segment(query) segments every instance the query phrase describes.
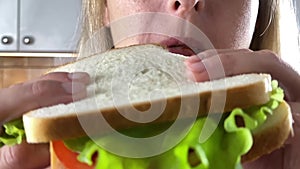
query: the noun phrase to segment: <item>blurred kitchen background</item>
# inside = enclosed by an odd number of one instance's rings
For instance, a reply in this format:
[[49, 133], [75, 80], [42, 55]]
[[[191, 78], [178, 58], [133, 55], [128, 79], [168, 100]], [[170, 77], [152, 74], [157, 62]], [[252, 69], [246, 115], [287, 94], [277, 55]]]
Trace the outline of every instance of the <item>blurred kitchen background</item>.
[[0, 88], [6, 87], [12, 84], [16, 83], [39, 76], [48, 70], [56, 66], [64, 64], [75, 59], [77, 46], [79, 39], [80, 28], [78, 27], [79, 23], [78, 23], [81, 10], [81, 0], [0, 0]]
[[[39, 76], [51, 68], [61, 65], [76, 59], [76, 50], [79, 38], [80, 27], [78, 22], [81, 11], [81, 0], [0, 0], [0, 88], [6, 87], [12, 84], [16, 83]], [[297, 8], [300, 9], [300, 0], [293, 0], [297, 4]], [[297, 14], [300, 15], [300, 10], [297, 10]]]

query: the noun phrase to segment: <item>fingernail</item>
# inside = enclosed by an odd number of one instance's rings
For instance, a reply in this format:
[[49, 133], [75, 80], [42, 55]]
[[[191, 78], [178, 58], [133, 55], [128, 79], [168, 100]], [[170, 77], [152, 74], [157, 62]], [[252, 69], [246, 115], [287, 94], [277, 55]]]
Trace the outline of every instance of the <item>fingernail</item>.
[[206, 70], [205, 67], [205, 65], [201, 62], [197, 62], [189, 64], [188, 63], [187, 67], [190, 71], [197, 72], [202, 72]]
[[88, 84], [89, 84], [91, 80], [90, 81], [90, 77], [88, 73], [82, 72], [73, 72], [75, 73], [70, 73], [69, 72], [68, 77], [71, 81], [75, 81], [80, 82], [87, 85]]
[[186, 60], [191, 63], [201, 61], [201, 57], [198, 56], [198, 55], [194, 55], [190, 57]]
[[86, 73], [84, 72], [72, 72], [74, 73], [69, 73], [68, 76], [69, 79], [72, 80], [76, 80], [86, 78], [90, 76]]
[[192, 81], [196, 81], [194, 74], [194, 73], [189, 70], [186, 70], [186, 74], [187, 78], [191, 80]]
[[70, 94], [74, 94], [82, 92], [86, 90], [86, 86], [82, 83], [74, 82], [64, 82], [66, 83], [62, 83], [62, 87], [64, 88], [65, 92], [69, 93]]

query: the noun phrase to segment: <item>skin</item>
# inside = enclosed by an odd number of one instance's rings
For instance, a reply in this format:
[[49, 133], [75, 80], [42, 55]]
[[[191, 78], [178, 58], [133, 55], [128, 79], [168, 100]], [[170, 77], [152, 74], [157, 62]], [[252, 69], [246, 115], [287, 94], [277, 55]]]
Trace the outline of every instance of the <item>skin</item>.
[[[57, 73], [51, 73], [34, 80], [14, 85], [8, 88], [0, 90], [0, 122], [8, 121], [19, 117], [30, 110], [46, 106], [54, 105], [60, 103], [67, 103], [73, 101], [73, 99], [78, 99], [86, 97], [86, 86], [89, 82], [89, 75], [86, 73], [69, 73], [59, 72]], [[48, 166], [50, 157], [49, 152], [49, 144], [35, 144], [31, 145], [24, 143], [13, 147], [5, 146], [0, 149], [0, 168], [12, 169], [17, 168], [31, 169], [34, 168], [44, 168]]]
[[[185, 62], [187, 69], [187, 75], [192, 79], [199, 82], [223, 77], [217, 73], [208, 74], [209, 70], [213, 70], [215, 65], [221, 62], [226, 76], [234, 75], [242, 73], [259, 72], [264, 72], [271, 73], [273, 77], [279, 80], [281, 86], [285, 89], [288, 100], [294, 113], [294, 128], [295, 136], [287, 142], [287, 146], [283, 149], [281, 149], [252, 163], [245, 164], [245, 168], [269, 168], [276, 169], [299, 168], [300, 164], [297, 159], [291, 157], [298, 157], [299, 144], [300, 140], [299, 136], [300, 120], [298, 113], [300, 109], [300, 94], [297, 86], [300, 86], [300, 76], [289, 65], [281, 60], [277, 55], [270, 51], [252, 51], [248, 49], [250, 44], [255, 25], [259, 2], [258, 0], [179, 0], [176, 7], [176, 0], [108, 0], [105, 18], [105, 24], [109, 24], [126, 16], [142, 12], [157, 12], [164, 13], [187, 20], [196, 26], [207, 35], [211, 42], [217, 50], [200, 48], [201, 52], [196, 55], [187, 58]], [[28, 110], [60, 103], [65, 103], [73, 101], [72, 95], [75, 95], [77, 99], [83, 98], [86, 94], [85, 87], [88, 83], [89, 79], [88, 75], [84, 73], [77, 73], [73, 75], [61, 72], [52, 74], [27, 82], [13, 86], [9, 88], [0, 90], [0, 102], [2, 106], [0, 108], [0, 121], [3, 122], [19, 117]], [[49, 158], [48, 145], [30, 145], [24, 144], [13, 147], [4, 147], [0, 149], [0, 168], [42, 168], [49, 165]], [[154, 34], [147, 34], [131, 37], [115, 43], [115, 47], [122, 47], [136, 44], [153, 43], [163, 44], [167, 37]], [[70, 89], [70, 82], [76, 83], [78, 87], [75, 91]], [[179, 47], [175, 52], [186, 51], [186, 47]], [[26, 94], [20, 97], [20, 92], [26, 92]], [[118, 28], [112, 28], [112, 35], [114, 32]], [[189, 55], [191, 52], [182, 52]], [[196, 8], [194, 4], [199, 4]], [[183, 26], [179, 29], [185, 29]]]
[[[184, 0], [180, 1], [181, 5], [176, 10], [175, 4], [176, 0], [152, 0], [148, 1], [136, 0], [130, 0], [125, 2], [117, 0], [109, 0], [107, 3], [106, 24], [114, 22], [119, 20], [123, 17], [143, 12], [153, 12], [164, 13], [187, 20], [198, 27], [203, 32], [207, 35], [213, 44], [217, 49], [230, 48], [236, 49], [243, 48], [248, 48], [253, 34], [258, 8], [258, 0], [247, 1], [245, 0], [212, 0], [208, 1], [204, 0], [189, 0], [191, 1]], [[119, 44], [116, 44], [116, 47], [121, 47], [135, 44], [152, 43], [158, 43], [166, 37], [156, 36], [158, 35], [144, 35], [130, 38]], [[194, 9], [196, 2], [198, 10]], [[226, 35], [224, 32], [226, 29]]]
[[[268, 50], [256, 51], [249, 50], [250, 44], [254, 30], [257, 16], [259, 0], [196, 0], [179, 0], [176, 9], [175, 0], [152, 0], [148, 1], [130, 0], [125, 1], [115, 0], [107, 0], [106, 24], [117, 22], [124, 17], [143, 12], [155, 12], [164, 13], [184, 19], [198, 27], [210, 40], [216, 50], [208, 49], [202, 51], [186, 59], [185, 63], [187, 67], [187, 75], [192, 79], [199, 82], [215, 79], [223, 77], [223, 75], [213, 71], [219, 63], [222, 63], [225, 76], [229, 76], [244, 73], [270, 73], [273, 78], [277, 79], [285, 91], [286, 99], [289, 103], [293, 112], [294, 124], [294, 137], [289, 139], [284, 147], [251, 163], [244, 164], [245, 168], [267, 169], [268, 168], [273, 169], [300, 168], [300, 161], [295, 157], [299, 157], [300, 139], [299, 133], [300, 121], [300, 115], [298, 114], [300, 109], [300, 93], [298, 87], [300, 84], [300, 79], [299, 74], [292, 69], [289, 65], [282, 60], [274, 53]], [[168, 48], [163, 42], [167, 37], [155, 34], [143, 34], [114, 42], [116, 47], [122, 47], [139, 44], [152, 43], [157, 43]], [[112, 34], [114, 34], [114, 29], [119, 29], [112, 27]], [[148, 22], [140, 22], [142, 24]], [[175, 53], [183, 53], [176, 51]], [[198, 5], [195, 9], [195, 4]], [[175, 29], [171, 26], [170, 29]]]

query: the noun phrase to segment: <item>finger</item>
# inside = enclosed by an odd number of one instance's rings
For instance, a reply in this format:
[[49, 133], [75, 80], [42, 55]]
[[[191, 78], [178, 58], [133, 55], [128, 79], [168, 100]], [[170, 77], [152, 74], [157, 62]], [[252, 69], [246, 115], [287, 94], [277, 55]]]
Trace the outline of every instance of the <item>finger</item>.
[[206, 58], [208, 58], [212, 56], [217, 55], [220, 53], [226, 53], [234, 51], [231, 49], [210, 49], [208, 50], [207, 50], [203, 52], [199, 53], [196, 55], [194, 55], [188, 58], [187, 61], [191, 63], [200, 61]]
[[207, 81], [209, 80], [209, 76], [207, 72], [206, 71], [202, 72], [193, 72], [189, 70], [186, 70], [186, 76], [191, 80], [195, 82], [202, 82]]
[[14, 146], [5, 146], [0, 149], [0, 168], [11, 169], [16, 169], [20, 168], [24, 169], [43, 168], [49, 166], [50, 160], [49, 145], [47, 144], [32, 144], [22, 143], [22, 144]]
[[64, 82], [49, 80], [41, 80], [37, 81], [24, 83], [12, 86], [12, 87], [4, 89], [0, 91], [0, 104], [1, 102], [0, 111], [0, 121], [4, 122], [20, 117], [24, 113], [31, 110], [45, 106], [49, 106], [61, 103], [67, 103], [86, 97], [86, 85], [82, 83], [78, 82]]
[[[232, 49], [223, 49], [219, 50], [208, 50], [197, 55], [195, 55], [191, 57], [184, 62], [187, 68], [187, 77], [192, 80], [197, 82], [201, 82], [211, 80], [210, 76], [217, 76], [214, 74], [222, 72], [222, 75], [218, 75], [218, 77], [224, 77], [225, 75], [222, 70], [218, 69], [222, 68], [222, 64], [219, 60], [218, 57], [212, 57], [214, 56], [218, 56], [218, 53], [232, 53]], [[213, 67], [215, 68], [211, 69], [209, 64], [212, 64], [210, 63], [214, 63]], [[212, 61], [210, 60], [218, 60], [216, 61]]]
[[[232, 72], [237, 69], [239, 71], [241, 70], [240, 67], [245, 70], [249, 67], [249, 62], [247, 61], [245, 62], [246, 66], [242, 65], [238, 65], [235, 63], [237, 63], [241, 64], [233, 58], [233, 56], [237, 57], [237, 56], [241, 57], [243, 55], [247, 55], [247, 58], [252, 52], [252, 51], [248, 49], [233, 50], [229, 49], [224, 49], [220, 50], [209, 50], [201, 53], [197, 56], [192, 56], [191, 59], [193, 61], [185, 61], [185, 64], [188, 70], [191, 71], [189, 74], [195, 74], [192, 76], [195, 76], [198, 82], [210, 80], [213, 80], [226, 77], [226, 76], [233, 75]], [[244, 71], [244, 73], [248, 73], [250, 72]]]
[[194, 55], [186, 59], [186, 62], [192, 63], [194, 62], [198, 62], [207, 58], [221, 54], [227, 54], [232, 53], [230, 54], [237, 53], [253, 52], [249, 49], [240, 49], [236, 50], [230, 49], [210, 49], [208, 50], [207, 50], [196, 55]]
[[[222, 78], [226, 76], [224, 69], [223, 64], [219, 57], [212, 57], [204, 59], [200, 62], [189, 63], [185, 63], [187, 66], [188, 78], [197, 82], [199, 82], [211, 80]], [[190, 78], [193, 77], [195, 78]]]
[[217, 49], [219, 50], [213, 49], [209, 49], [211, 50], [207, 50], [196, 55], [194, 55], [186, 59], [186, 60], [187, 63], [191, 63], [198, 62], [206, 58], [216, 55], [218, 55], [218, 53], [224, 52], [228, 52], [233, 50], [231, 49]]
[[62, 82], [66, 82], [70, 81], [79, 82], [86, 84], [89, 84], [90, 82], [90, 78], [88, 73], [84, 72], [75, 72], [71, 73], [65, 72], [53, 72], [46, 74], [37, 79], [32, 80], [32, 82], [39, 80], [53, 80]]
[[[209, 76], [209, 80], [213, 80], [223, 78], [228, 76], [232, 76], [241, 74], [254, 73], [268, 73], [272, 72], [270, 69], [270, 62], [269, 57], [264, 57], [262, 54], [258, 53], [250, 52], [246, 52], [249, 50], [240, 50], [236, 52], [221, 53], [217, 55], [207, 58], [206, 58], [201, 61], [205, 68], [205, 70]], [[194, 67], [196, 67], [191, 65], [190, 64], [190, 69], [194, 69], [195, 70], [191, 72], [197, 73], [197, 72]]]
[[206, 68], [205, 67], [204, 63], [200, 61], [198, 62], [194, 62], [192, 63], [188, 62], [184, 62], [188, 70], [193, 71], [191, 72], [196, 72], [200, 73], [205, 71]]
[[189, 57], [184, 61], [189, 64], [190, 63], [198, 62], [201, 61], [201, 57], [200, 59], [199, 55], [193, 55]]
[[299, 88], [300, 82], [299, 73], [292, 69], [288, 64], [283, 61], [274, 53], [270, 51], [266, 50], [259, 51], [255, 52], [247, 52], [247, 50], [241, 50], [244, 52], [222, 53], [202, 60], [203, 64], [204, 64], [210, 80], [222, 78], [225, 76], [232, 76], [241, 74], [254, 73], [266, 73], [271, 74], [273, 78], [279, 81], [280, 85], [285, 91], [285, 98], [288, 101], [300, 101], [300, 92]]

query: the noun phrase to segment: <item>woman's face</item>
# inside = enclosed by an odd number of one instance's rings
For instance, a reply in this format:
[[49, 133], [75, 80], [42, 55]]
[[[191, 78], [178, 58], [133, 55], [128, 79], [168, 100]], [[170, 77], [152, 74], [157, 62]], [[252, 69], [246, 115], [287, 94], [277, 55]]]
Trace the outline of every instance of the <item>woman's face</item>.
[[[244, 48], [249, 48], [255, 26], [258, 10], [259, 0], [107, 0], [106, 20], [106, 24], [117, 22], [124, 17], [147, 12], [169, 14], [169, 20], [162, 19], [159, 17], [150, 17], [139, 23], [140, 29], [147, 28], [153, 23], [153, 19], [163, 20], [163, 29], [170, 30], [179, 29], [187, 36], [193, 26], [187, 26], [193, 24], [208, 37], [216, 49], [229, 48], [233, 49]], [[178, 51], [175, 53], [181, 53], [189, 56], [190, 52], [179, 52], [181, 47], [183, 51], [186, 47], [175, 40], [165, 35], [152, 33], [145, 33], [123, 39], [114, 43], [116, 47], [121, 47], [138, 44], [153, 43], [157, 43], [163, 45], [168, 48], [177, 47], [172, 51]], [[111, 24], [112, 35], [117, 34], [115, 30], [124, 29], [122, 25], [114, 26]], [[175, 18], [180, 18], [185, 20], [192, 24], [183, 24]], [[132, 24], [132, 28], [137, 26]], [[127, 26], [126, 29], [130, 29]]]

